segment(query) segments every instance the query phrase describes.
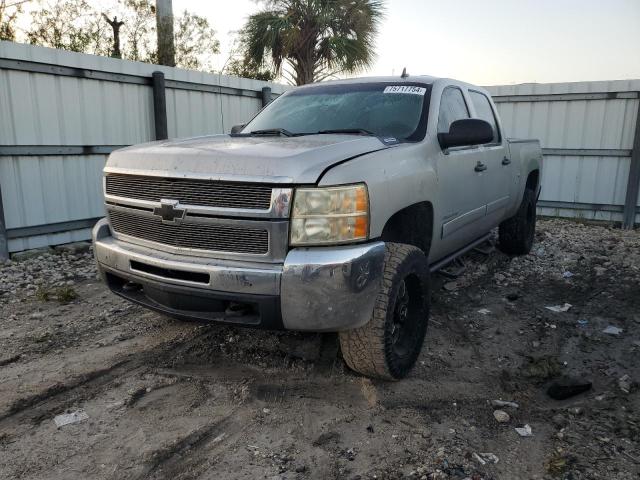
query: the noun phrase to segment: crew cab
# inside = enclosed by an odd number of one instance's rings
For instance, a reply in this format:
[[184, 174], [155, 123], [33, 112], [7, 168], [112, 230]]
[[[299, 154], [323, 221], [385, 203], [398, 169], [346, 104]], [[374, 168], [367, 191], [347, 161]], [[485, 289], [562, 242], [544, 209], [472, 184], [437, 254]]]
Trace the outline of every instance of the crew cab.
[[112, 152], [104, 169], [104, 191], [107, 216], [95, 226], [93, 234], [97, 264], [109, 288], [119, 296], [174, 317], [263, 328], [339, 333], [342, 355], [350, 368], [367, 376], [393, 380], [404, 377], [414, 365], [424, 341], [429, 315], [430, 275], [487, 238], [493, 228], [498, 227], [500, 249], [509, 254], [528, 254], [534, 239], [542, 156], [538, 140], [508, 140], [491, 97], [485, 89], [452, 79], [404, 75], [317, 83], [289, 90], [232, 133], [149, 143]]

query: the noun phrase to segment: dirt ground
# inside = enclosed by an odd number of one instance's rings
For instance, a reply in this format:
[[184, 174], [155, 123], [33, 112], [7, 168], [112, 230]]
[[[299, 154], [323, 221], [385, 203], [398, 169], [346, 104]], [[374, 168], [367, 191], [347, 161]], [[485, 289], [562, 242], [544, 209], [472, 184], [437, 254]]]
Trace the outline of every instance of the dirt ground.
[[[434, 278], [431, 320], [423, 352], [414, 371], [404, 381], [389, 383], [366, 380], [348, 370], [340, 358], [336, 337], [182, 323], [128, 304], [109, 293], [96, 279], [90, 253], [57, 252], [0, 266], [0, 478], [5, 479], [442, 479], [638, 479], [640, 475], [640, 396], [636, 383], [640, 378], [640, 233], [556, 220], [540, 221], [533, 253], [515, 259], [497, 252], [486, 255], [476, 252], [466, 258], [467, 272], [456, 281]], [[592, 381], [593, 389], [565, 400], [554, 400], [546, 393], [549, 385], [565, 376]], [[89, 418], [57, 428], [53, 417], [80, 410]], [[518, 405], [500, 407], [510, 418], [502, 424], [495, 419], [493, 400], [515, 401]], [[533, 435], [522, 438], [514, 428], [529, 425]], [[567, 312], [554, 312], [544, 307], [571, 304]], [[611, 325], [622, 330], [617, 335], [602, 332]]]

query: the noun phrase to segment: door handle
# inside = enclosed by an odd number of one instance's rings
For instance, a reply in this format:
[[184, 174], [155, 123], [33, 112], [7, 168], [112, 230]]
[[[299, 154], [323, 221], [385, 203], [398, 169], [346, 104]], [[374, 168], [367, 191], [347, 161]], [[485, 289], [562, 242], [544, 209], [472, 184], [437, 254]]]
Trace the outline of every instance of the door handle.
[[509, 159], [510, 158], [504, 157], [502, 161], [502, 165], [506, 165], [504, 166], [511, 164], [511, 160]]
[[475, 171], [477, 172], [481, 172], [487, 170], [487, 166], [481, 162], [480, 163], [479, 161], [475, 167]]

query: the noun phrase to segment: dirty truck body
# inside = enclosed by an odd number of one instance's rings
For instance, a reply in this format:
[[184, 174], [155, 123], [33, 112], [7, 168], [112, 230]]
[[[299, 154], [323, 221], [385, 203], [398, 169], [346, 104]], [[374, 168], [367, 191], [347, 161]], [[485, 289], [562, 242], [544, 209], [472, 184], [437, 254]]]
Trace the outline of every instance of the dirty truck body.
[[383, 77], [316, 84], [291, 90], [274, 101], [235, 134], [156, 142], [112, 152], [103, 173], [107, 216], [94, 227], [95, 254], [100, 270], [112, 292], [132, 301], [179, 318], [221, 322], [256, 327], [320, 332], [339, 331], [344, 358], [353, 369], [368, 375], [394, 379], [406, 374], [420, 351], [428, 318], [429, 274], [485, 238], [492, 228], [500, 225], [500, 245], [510, 253], [525, 253], [530, 249], [535, 225], [535, 205], [540, 187], [541, 150], [536, 140], [507, 140], [490, 95], [483, 89], [456, 80], [427, 77]]

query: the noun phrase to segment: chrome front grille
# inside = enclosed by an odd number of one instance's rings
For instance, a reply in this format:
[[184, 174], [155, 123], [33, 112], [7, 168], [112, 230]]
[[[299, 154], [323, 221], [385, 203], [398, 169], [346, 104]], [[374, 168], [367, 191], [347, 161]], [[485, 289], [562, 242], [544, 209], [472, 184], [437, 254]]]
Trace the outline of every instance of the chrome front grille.
[[253, 228], [246, 226], [203, 222], [187, 216], [184, 221], [178, 224], [169, 224], [163, 223], [160, 217], [151, 215], [147, 212], [125, 209], [110, 209], [108, 213], [111, 226], [116, 234], [126, 235], [134, 238], [182, 249], [194, 249], [208, 251], [263, 255], [269, 254], [269, 230], [261, 228]]
[[183, 205], [194, 205], [206, 207], [257, 210], [267, 210], [271, 209], [272, 190], [271, 186], [243, 183], [217, 182], [212, 181], [122, 174], [108, 174], [105, 179], [105, 191], [107, 196], [127, 198], [154, 202], [158, 202], [162, 199], [170, 199], [179, 201]]

